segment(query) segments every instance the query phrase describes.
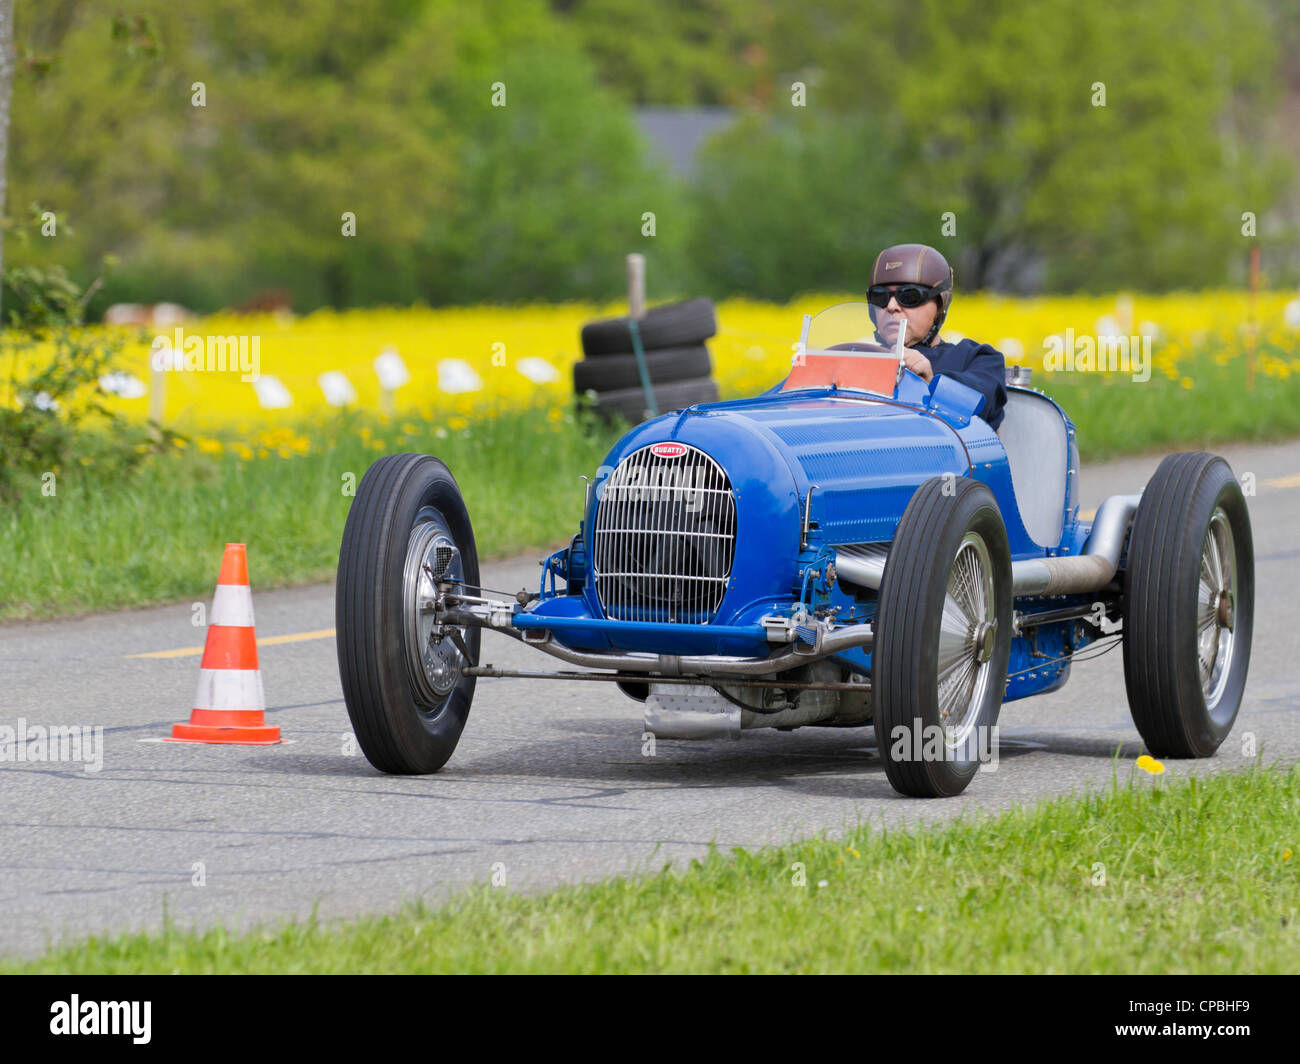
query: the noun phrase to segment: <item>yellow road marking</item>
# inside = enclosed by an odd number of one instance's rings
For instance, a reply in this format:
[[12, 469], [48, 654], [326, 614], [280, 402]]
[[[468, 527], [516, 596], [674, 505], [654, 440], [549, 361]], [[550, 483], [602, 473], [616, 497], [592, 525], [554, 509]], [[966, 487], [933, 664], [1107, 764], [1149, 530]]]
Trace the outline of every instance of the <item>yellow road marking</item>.
[[[333, 637], [337, 633], [333, 628], [264, 638], [256, 640], [258, 647], [277, 645]], [[200, 646], [161, 651], [127, 655], [126, 658], [176, 658], [203, 654], [204, 647]]]

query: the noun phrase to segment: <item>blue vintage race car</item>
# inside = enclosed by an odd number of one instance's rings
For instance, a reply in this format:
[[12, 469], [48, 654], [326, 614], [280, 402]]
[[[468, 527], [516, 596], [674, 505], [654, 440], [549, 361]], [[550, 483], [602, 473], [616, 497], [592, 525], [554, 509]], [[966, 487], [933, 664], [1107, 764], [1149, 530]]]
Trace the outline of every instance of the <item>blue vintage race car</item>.
[[[1110, 496], [1089, 521], [1079, 519], [1076, 430], [1060, 406], [1010, 371], [1005, 419], [996, 434], [978, 415], [984, 396], [940, 373], [928, 385], [876, 341], [867, 303], [845, 303], [805, 319], [791, 372], [781, 384], [756, 398], [699, 405], [658, 417], [627, 432], [589, 483], [583, 519], [569, 546], [545, 559], [540, 588], [512, 596], [482, 589], [471, 521], [451, 472], [435, 457], [408, 453], [382, 458], [363, 477], [345, 526], [337, 582], [337, 641], [342, 684], [355, 734], [372, 765], [391, 773], [434, 773], [452, 756], [480, 676], [550, 676], [607, 680], [644, 705], [645, 729], [660, 738], [738, 737], [746, 728], [871, 725], [892, 786], [910, 796], [960, 794], [987, 755], [1002, 702], [1059, 689], [1079, 651], [1103, 638], [1122, 639], [1128, 700], [1137, 729], [1152, 755], [1174, 757], [1212, 756], [1235, 722], [1247, 674], [1254, 598], [1252, 530], [1240, 486], [1223, 458], [1199, 452], [1168, 456], [1140, 495]], [[508, 673], [479, 660], [481, 630], [490, 627], [587, 672]]]

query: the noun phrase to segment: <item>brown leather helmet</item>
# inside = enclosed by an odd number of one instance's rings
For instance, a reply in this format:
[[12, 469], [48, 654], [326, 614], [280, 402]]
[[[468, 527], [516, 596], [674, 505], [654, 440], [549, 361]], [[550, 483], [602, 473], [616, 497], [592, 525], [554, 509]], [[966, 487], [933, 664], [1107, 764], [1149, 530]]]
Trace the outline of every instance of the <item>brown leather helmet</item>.
[[932, 247], [919, 244], [902, 244], [883, 249], [876, 258], [871, 274], [870, 285], [893, 284], [918, 284], [934, 288], [939, 308], [932, 328], [920, 342], [927, 345], [936, 337], [949, 309], [953, 293], [953, 271], [942, 254]]

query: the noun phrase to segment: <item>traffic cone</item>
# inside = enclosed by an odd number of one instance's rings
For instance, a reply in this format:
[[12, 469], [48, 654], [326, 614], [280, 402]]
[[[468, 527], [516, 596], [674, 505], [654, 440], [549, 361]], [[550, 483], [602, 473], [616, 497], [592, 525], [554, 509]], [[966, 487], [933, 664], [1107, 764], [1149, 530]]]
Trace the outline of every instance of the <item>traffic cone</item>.
[[189, 723], [175, 723], [170, 741], [260, 745], [280, 743], [280, 729], [265, 724], [265, 699], [258, 662], [252, 601], [248, 575], [245, 544], [226, 544], [204, 649], [194, 708]]

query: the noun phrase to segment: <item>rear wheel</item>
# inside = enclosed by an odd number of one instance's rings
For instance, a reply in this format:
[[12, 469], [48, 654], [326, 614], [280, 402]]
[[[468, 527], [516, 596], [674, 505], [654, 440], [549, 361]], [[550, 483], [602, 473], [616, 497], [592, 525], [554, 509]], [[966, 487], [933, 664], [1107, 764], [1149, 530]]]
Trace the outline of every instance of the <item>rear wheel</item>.
[[1253, 624], [1254, 568], [1252, 531], [1244, 497], [1228, 464], [1218, 456], [1197, 452], [1169, 456], [1161, 463], [1144, 492], [1131, 530], [1125, 575], [1123, 645], [1126, 688], [1133, 720], [1149, 751], [1157, 757], [1210, 757], [1226, 738], [1238, 715], [1248, 667]]
[[472, 526], [455, 480], [442, 461], [427, 455], [405, 454], [381, 458], [364, 475], [347, 519], [341, 548], [336, 591], [337, 645], [341, 680], [349, 716], [362, 751], [376, 768], [395, 775], [437, 772], [454, 751], [469, 712], [476, 678], [462, 674], [467, 655], [477, 662], [481, 631], [436, 625], [432, 608], [439, 580], [458, 580], [476, 594], [479, 571]]
[[877, 745], [890, 782], [901, 793], [922, 798], [958, 795], [971, 782], [990, 743], [1004, 693], [1011, 638], [1011, 566], [1008, 539], [996, 501], [986, 485], [966, 478], [939, 477], [922, 483], [907, 506], [890, 549], [880, 586], [872, 658], [874, 718]]

